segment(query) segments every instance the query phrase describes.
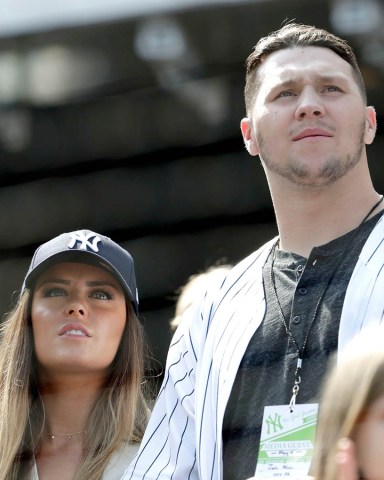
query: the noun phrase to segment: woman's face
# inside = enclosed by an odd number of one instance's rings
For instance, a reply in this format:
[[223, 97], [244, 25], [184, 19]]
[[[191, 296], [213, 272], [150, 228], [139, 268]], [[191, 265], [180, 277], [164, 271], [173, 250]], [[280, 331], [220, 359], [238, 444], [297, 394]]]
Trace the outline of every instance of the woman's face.
[[35, 351], [39, 367], [39, 375], [46, 375], [48, 378], [57, 374], [100, 374], [104, 377], [117, 352], [126, 322], [126, 301], [122, 287], [113, 275], [101, 268], [92, 265], [68, 262], [55, 264], [44, 271], [38, 278], [33, 292], [31, 314]]
[[356, 427], [354, 438], [356, 449], [357, 462], [360, 468], [363, 478], [371, 480], [384, 480], [384, 452], [383, 448], [384, 444], [384, 394], [372, 404], [363, 418]]

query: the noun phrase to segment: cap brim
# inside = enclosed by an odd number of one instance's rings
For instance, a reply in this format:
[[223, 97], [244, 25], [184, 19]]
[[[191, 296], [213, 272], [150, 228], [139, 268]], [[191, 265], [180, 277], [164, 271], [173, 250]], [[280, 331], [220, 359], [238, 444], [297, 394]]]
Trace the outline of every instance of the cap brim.
[[74, 251], [68, 250], [65, 251], [56, 253], [36, 266], [26, 277], [24, 283], [24, 287], [31, 289], [33, 289], [37, 279], [44, 270], [57, 263], [64, 262], [74, 262], [90, 264], [105, 269], [113, 275], [118, 281], [122, 287], [127, 297], [132, 303], [137, 314], [138, 307], [132, 293], [121, 276], [112, 265], [106, 260], [98, 255], [99, 254], [86, 251], [78, 250]]

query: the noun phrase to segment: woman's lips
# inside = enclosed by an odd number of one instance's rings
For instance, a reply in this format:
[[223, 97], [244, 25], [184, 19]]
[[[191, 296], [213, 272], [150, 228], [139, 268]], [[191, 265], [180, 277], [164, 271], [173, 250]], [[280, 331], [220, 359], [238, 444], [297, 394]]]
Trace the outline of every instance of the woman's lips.
[[72, 324], [67, 324], [62, 327], [59, 331], [59, 336], [65, 335], [80, 336], [91, 337], [92, 336], [88, 330], [82, 325], [77, 323], [76, 324], [70, 323]]

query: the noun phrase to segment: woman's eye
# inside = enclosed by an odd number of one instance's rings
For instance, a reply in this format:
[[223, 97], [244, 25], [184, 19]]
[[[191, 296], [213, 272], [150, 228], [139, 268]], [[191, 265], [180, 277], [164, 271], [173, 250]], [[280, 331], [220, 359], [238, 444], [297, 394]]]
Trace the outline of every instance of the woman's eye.
[[45, 297], [54, 297], [63, 296], [65, 295], [65, 291], [61, 288], [55, 287], [51, 287], [53, 288], [48, 288], [44, 290], [43, 295]]
[[92, 292], [91, 296], [98, 299], [105, 300], [109, 300], [113, 298], [111, 294], [105, 291], [103, 291], [97, 290], [99, 291]]

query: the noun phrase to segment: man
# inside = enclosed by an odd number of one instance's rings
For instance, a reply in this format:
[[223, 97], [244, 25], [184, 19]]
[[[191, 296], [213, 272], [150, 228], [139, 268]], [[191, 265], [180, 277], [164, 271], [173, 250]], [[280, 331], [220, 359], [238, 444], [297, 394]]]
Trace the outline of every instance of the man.
[[[258, 462], [261, 430], [265, 413], [270, 406], [289, 406], [290, 410], [315, 403], [330, 354], [339, 349], [363, 326], [380, 322], [384, 308], [384, 274], [381, 268], [384, 262], [382, 198], [373, 188], [367, 162], [366, 145], [373, 141], [376, 129], [375, 110], [367, 106], [364, 83], [353, 52], [346, 42], [322, 29], [291, 23], [261, 39], [247, 60], [245, 95], [247, 117], [240, 122], [246, 148], [251, 155], [258, 155], [264, 167], [274, 206], [279, 235], [234, 267], [218, 289], [209, 291], [191, 321], [181, 322], [170, 347], [164, 382], [138, 455], [123, 479], [209, 479], [242, 480], [255, 475]], [[281, 427], [275, 416], [274, 427]]]

